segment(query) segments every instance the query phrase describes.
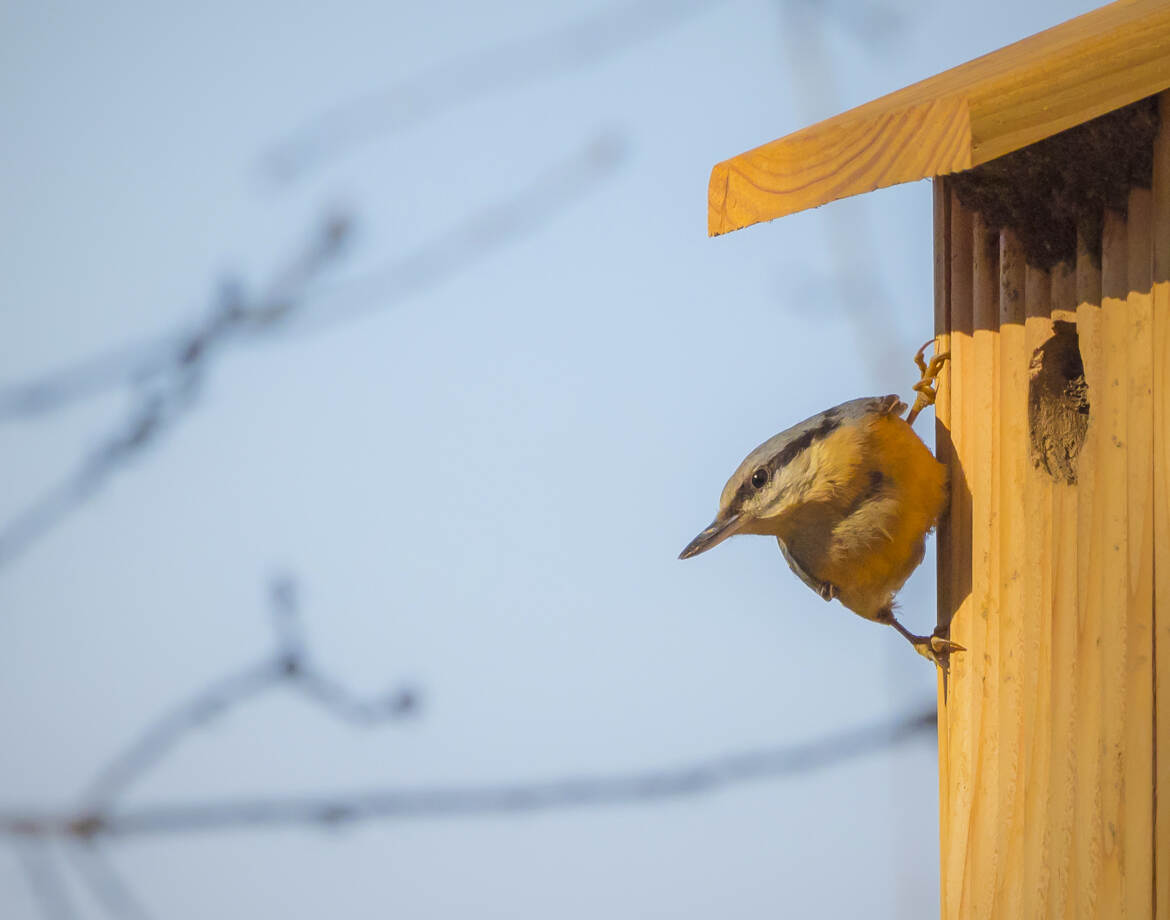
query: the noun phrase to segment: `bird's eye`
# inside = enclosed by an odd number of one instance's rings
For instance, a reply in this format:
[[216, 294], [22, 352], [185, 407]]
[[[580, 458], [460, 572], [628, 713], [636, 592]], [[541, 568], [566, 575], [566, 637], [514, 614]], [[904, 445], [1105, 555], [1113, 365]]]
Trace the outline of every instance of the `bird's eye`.
[[763, 487], [767, 483], [768, 477], [768, 471], [764, 468], [758, 468], [753, 474], [751, 478], [751, 482], [754, 487], [758, 489]]

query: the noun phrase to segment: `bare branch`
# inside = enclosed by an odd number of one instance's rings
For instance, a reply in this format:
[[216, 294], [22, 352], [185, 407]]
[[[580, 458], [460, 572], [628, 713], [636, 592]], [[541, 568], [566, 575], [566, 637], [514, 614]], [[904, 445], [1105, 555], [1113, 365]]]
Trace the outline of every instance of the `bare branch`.
[[564, 27], [504, 43], [437, 66], [385, 90], [349, 101], [323, 113], [274, 147], [261, 161], [264, 172], [277, 182], [291, 182], [318, 167], [373, 140], [398, 134], [428, 119], [490, 95], [589, 67], [668, 30], [722, 0], [640, 0], [623, 2], [584, 17]]
[[[838, 208], [827, 208], [823, 211], [832, 270], [826, 277], [815, 277], [818, 299], [824, 299], [824, 291], [837, 287], [837, 303], [847, 313], [859, 345], [855, 352], [867, 365], [871, 376], [879, 381], [899, 360], [905, 348], [890, 323], [898, 311], [881, 279], [881, 270], [873, 254], [879, 250], [865, 211], [848, 213]], [[796, 100], [802, 102], [806, 118], [814, 118], [837, 110], [840, 93], [825, 37], [825, 23], [827, 14], [855, 26], [867, 18], [888, 15], [897, 24], [896, 11], [877, 3], [862, 4], [860, 9], [828, 8], [818, 0], [777, 0], [784, 18], [781, 36], [793, 84], [803, 87]]]
[[[0, 528], [0, 567], [12, 560], [61, 519], [82, 504], [104, 485], [111, 474], [155, 441], [192, 406], [197, 389], [213, 354], [233, 337], [242, 332], [265, 328], [281, 320], [303, 294], [305, 286], [335, 258], [347, 233], [348, 224], [335, 219], [328, 221], [303, 251], [275, 277], [265, 295], [251, 303], [241, 302], [233, 292], [223, 296], [194, 331], [178, 339], [176, 347], [168, 347], [166, 355], [155, 355], [148, 361], [134, 357], [124, 370], [135, 377], [136, 391], [134, 401], [122, 423], [82, 460], [75, 471]], [[0, 403], [39, 412], [92, 391], [92, 387], [118, 381], [112, 373], [114, 355], [130, 355], [128, 350], [93, 361], [103, 366], [103, 374], [91, 378], [67, 370], [56, 381], [45, 379], [32, 386], [41, 388], [42, 396], [32, 400], [0, 397]], [[53, 400], [42, 394], [55, 393]]]
[[67, 894], [63, 879], [53, 862], [46, 843], [22, 841], [14, 848], [27, 879], [30, 890], [44, 917], [48, 920], [74, 920], [77, 914]]
[[166, 756], [181, 739], [197, 727], [204, 726], [222, 716], [229, 710], [272, 688], [284, 678], [286, 672], [276, 661], [268, 660], [214, 681], [191, 699], [183, 702], [157, 719], [132, 744], [98, 772], [83, 796], [87, 812], [104, 808]]
[[33, 380], [0, 388], [0, 419], [38, 415], [79, 399], [121, 386], [136, 379], [148, 378], [159, 372], [171, 359], [170, 352], [179, 344], [176, 336], [136, 344], [121, 346], [108, 352], [93, 356]]
[[311, 309], [302, 310], [289, 328], [315, 333], [327, 326], [347, 322], [373, 311], [383, 310], [422, 290], [432, 288], [443, 280], [540, 228], [595, 188], [598, 181], [614, 172], [626, 159], [626, 138], [620, 133], [610, 130], [598, 132], [589, 142], [564, 161], [543, 172], [517, 194], [469, 215], [437, 238], [365, 276], [317, 289]]
[[53, 487], [0, 528], [0, 567], [8, 563], [68, 514], [81, 505], [103, 486], [111, 473], [130, 457], [156, 439], [166, 426], [189, 406], [190, 390], [185, 387], [162, 394], [144, 394], [132, 408], [121, 425], [82, 461], [71, 475]]
[[[544, 225], [595, 187], [597, 181], [613, 173], [624, 162], [626, 139], [620, 132], [599, 130], [590, 141], [564, 161], [545, 170], [512, 197], [470, 214], [446, 232], [371, 274], [326, 288], [313, 284], [349, 236], [349, 222], [335, 217], [324, 225], [314, 248], [279, 273], [265, 294], [253, 302], [234, 284], [223, 284], [209, 312], [191, 331], [168, 334], [150, 342], [122, 346], [28, 382], [0, 387], [0, 420], [37, 415], [116, 387], [132, 384], [157, 399], [180, 383], [179, 392], [191, 393], [218, 349], [246, 335], [268, 333], [295, 314], [306, 314], [307, 326], [338, 323], [370, 310], [384, 309], [412, 293], [439, 282]], [[69, 506], [84, 477], [80, 473], [61, 487], [56, 502]], [[4, 560], [6, 533], [0, 532], [0, 565]], [[33, 516], [53, 517], [53, 511], [45, 508]], [[93, 470], [88, 478], [100, 480], [103, 470]], [[326, 305], [309, 311], [309, 301]], [[110, 439], [116, 445], [126, 438], [117, 436]], [[132, 415], [142, 416], [141, 406]]]
[[70, 846], [69, 851], [79, 876], [109, 917], [113, 920], [150, 920], [150, 915], [142, 905], [141, 901], [131, 890], [120, 874], [93, 840], [86, 840]]
[[367, 727], [413, 714], [416, 708], [417, 692], [403, 687], [386, 696], [369, 701], [358, 699], [334, 680], [312, 668], [300, 628], [295, 583], [289, 575], [274, 579], [270, 592], [277, 647], [271, 655], [256, 664], [216, 680], [191, 697], [159, 716], [131, 743], [96, 773], [82, 797], [83, 805], [76, 820], [80, 836], [87, 836], [83, 829], [89, 821], [101, 821], [100, 817], [128, 788], [159, 764], [187, 734], [207, 725], [279, 684], [297, 691], [339, 720]]
[[360, 726], [369, 726], [411, 713], [417, 706], [416, 693], [408, 688], [398, 688], [372, 700], [358, 699], [338, 682], [311, 666], [301, 626], [296, 584], [290, 576], [284, 575], [273, 580], [270, 590], [274, 626], [277, 636], [278, 650], [275, 664], [290, 687], [300, 693], [309, 701], [323, 708], [334, 718]]
[[[164, 341], [164, 355], [142, 357], [134, 348], [115, 352], [90, 362], [103, 368], [101, 375], [87, 376], [72, 370], [0, 393], [0, 418], [6, 405], [10, 413], [40, 412], [134, 377], [138, 396], [123, 422], [64, 479], [0, 528], [0, 568], [7, 564], [104, 486], [112, 473], [155, 441], [189, 411], [214, 355], [228, 343], [245, 335], [265, 334], [288, 324], [294, 313], [306, 315], [296, 328], [309, 331], [352, 319], [372, 309], [382, 309], [452, 274], [539, 227], [593, 187], [597, 179], [613, 171], [623, 158], [620, 137], [602, 133], [570, 160], [555, 167], [511, 199], [478, 212], [448, 233], [374, 274], [321, 291], [313, 282], [334, 258], [348, 234], [348, 221], [334, 219], [326, 223], [309, 248], [274, 278], [265, 294], [252, 302], [232, 287], [222, 292], [213, 310], [193, 332]], [[308, 299], [325, 301], [321, 310], [305, 310]], [[118, 356], [128, 359], [121, 375], [113, 372]]]
[[934, 704], [889, 722], [832, 734], [812, 743], [781, 746], [642, 771], [493, 785], [392, 789], [323, 796], [214, 801], [194, 804], [166, 804], [92, 815], [80, 826], [77, 817], [0, 815], [0, 832], [16, 836], [79, 837], [120, 837], [288, 826], [334, 825], [361, 821], [484, 816], [595, 806], [642, 803], [710, 793], [738, 785], [811, 772], [874, 753], [931, 733], [937, 721]]
[[156, 394], [159, 388], [166, 390], [181, 382], [189, 390], [211, 354], [240, 334], [264, 330], [289, 312], [305, 292], [305, 288], [337, 258], [351, 233], [348, 219], [338, 216], [326, 219], [301, 252], [273, 277], [266, 292], [254, 299], [247, 298], [238, 285], [229, 281], [220, 286], [207, 313], [196, 322], [193, 329], [180, 329], [150, 341], [116, 347], [28, 382], [0, 388], [0, 420], [43, 414], [71, 402], [122, 386], [133, 385], [139, 392]]

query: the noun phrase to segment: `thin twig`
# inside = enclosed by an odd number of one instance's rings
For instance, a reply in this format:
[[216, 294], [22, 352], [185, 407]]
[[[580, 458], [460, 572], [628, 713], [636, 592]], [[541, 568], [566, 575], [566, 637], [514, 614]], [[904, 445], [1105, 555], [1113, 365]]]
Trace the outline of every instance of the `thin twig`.
[[324, 796], [224, 800], [190, 804], [162, 804], [91, 816], [81, 825], [76, 816], [0, 815], [0, 833], [19, 836], [74, 837], [124, 837], [289, 826], [334, 825], [361, 821], [484, 816], [595, 806], [642, 803], [705, 794], [746, 783], [791, 776], [823, 769], [930, 734], [937, 722], [933, 705], [888, 722], [836, 733], [810, 743], [780, 746], [642, 771], [571, 777], [548, 781], [428, 788], [389, 789]]
[[[211, 358], [227, 341], [244, 332], [265, 329], [281, 321], [304, 294], [306, 286], [337, 257], [348, 231], [348, 222], [330, 219], [296, 258], [276, 275], [265, 294], [253, 302], [241, 301], [235, 293], [223, 293], [198, 327], [178, 340], [177, 346], [168, 346], [166, 355], [156, 355], [146, 364], [136, 357], [125, 368], [126, 378], [133, 377], [136, 389], [132, 403], [123, 421], [79, 463], [73, 472], [0, 527], [0, 568], [14, 559], [53, 526], [95, 494], [106, 483], [112, 473], [150, 445], [190, 409]], [[111, 375], [112, 364], [109, 358], [93, 361], [105, 368], [102, 375], [90, 378], [67, 371], [57, 380], [45, 379], [31, 386], [56, 395], [33, 398], [0, 398], [0, 403], [38, 412], [93, 391], [92, 386], [105, 385], [118, 378]]]
[[280, 142], [263, 158], [262, 168], [268, 177], [282, 183], [294, 181], [312, 170], [375, 139], [391, 136], [457, 107], [505, 90], [513, 89], [591, 66], [668, 30], [723, 0], [643, 0], [617, 3], [557, 29], [511, 41], [439, 65], [380, 92], [357, 98], [328, 110]]
[[78, 915], [69, 897], [61, 874], [53, 863], [47, 844], [40, 842], [21, 841], [14, 849], [27, 879], [30, 891], [46, 920], [73, 920]]
[[176, 744], [195, 728], [209, 723], [281, 682], [286, 673], [277, 661], [270, 659], [214, 681], [190, 699], [182, 702], [159, 717], [108, 764], [99, 770], [82, 797], [87, 814], [106, 807], [166, 756]]
[[134, 784], [159, 763], [192, 731], [206, 726], [264, 692], [280, 686], [295, 690], [339, 720], [366, 727], [412, 714], [417, 707], [417, 692], [405, 687], [371, 700], [358, 699], [338, 682], [312, 667], [300, 626], [300, 616], [295, 582], [287, 575], [273, 580], [270, 590], [270, 602], [276, 643], [274, 651], [260, 662], [216, 680], [155, 719], [132, 742], [96, 773], [81, 797], [80, 824], [104, 813]]
[[150, 920], [151, 916], [111, 862], [107, 859], [94, 840], [88, 839], [76, 843], [68, 849], [78, 875], [111, 920]]
[[465, 216], [453, 227], [382, 267], [359, 277], [316, 288], [311, 307], [300, 311], [288, 330], [315, 334], [329, 326], [348, 322], [371, 312], [384, 310], [421, 290], [430, 289], [459, 271], [530, 234], [594, 190], [600, 180], [613, 174], [625, 161], [628, 143], [623, 133], [603, 129], [565, 160], [545, 169], [517, 193]]
[[[832, 269], [829, 277], [817, 280], [818, 298], [825, 299], [824, 289], [835, 287], [838, 303], [847, 315], [858, 346], [852, 353], [865, 363], [873, 380], [881, 380], [897, 362], [903, 350], [903, 343], [893, 327], [898, 308], [882, 282], [880, 268], [875, 254], [879, 247], [862, 204], [859, 209], [847, 214], [842, 208], [826, 208], [822, 211]], [[781, 35], [786, 47], [785, 59], [792, 79], [804, 88], [796, 100], [802, 102], [805, 117], [818, 118], [836, 111], [840, 94], [825, 39], [825, 17], [821, 6], [804, 0], [779, 0], [784, 21]]]
[[178, 348], [179, 336], [171, 335], [139, 343], [120, 346], [107, 352], [95, 355], [32, 380], [0, 388], [0, 420], [43, 414], [81, 398], [97, 394], [137, 379], [149, 378], [171, 362], [171, 353]]
[[264, 293], [249, 298], [234, 281], [221, 284], [205, 314], [196, 321], [193, 328], [182, 328], [148, 341], [119, 346], [25, 382], [0, 387], [0, 420], [43, 414], [83, 398], [128, 385], [145, 394], [155, 394], [159, 388], [169, 389], [178, 382], [189, 389], [211, 356], [223, 346], [246, 333], [254, 334], [267, 330], [294, 309], [310, 283], [337, 259], [350, 235], [350, 220], [336, 215], [325, 220], [301, 252], [273, 277]]
[[[11, 561], [103, 487], [113, 473], [155, 441], [190, 410], [213, 356], [234, 339], [287, 327], [297, 315], [295, 328], [302, 333], [315, 331], [391, 305], [421, 289], [436, 284], [492, 252], [533, 231], [589, 191], [599, 178], [613, 172], [625, 156], [620, 136], [603, 132], [567, 161], [549, 170], [512, 198], [473, 214], [447, 233], [377, 272], [327, 288], [311, 284], [340, 249], [349, 225], [344, 221], [331, 220], [309, 250], [276, 276], [265, 295], [252, 302], [230, 288], [196, 330], [165, 344], [166, 359], [156, 355], [148, 360], [132, 350], [122, 350], [92, 361], [103, 366], [103, 374], [89, 378], [68, 368], [59, 375], [0, 392], [0, 405], [22, 414], [46, 411], [115, 383], [135, 379], [138, 392], [125, 420], [65, 478], [0, 527], [0, 568]], [[112, 372], [115, 355], [132, 355], [121, 376]], [[310, 298], [318, 307], [307, 309]]]

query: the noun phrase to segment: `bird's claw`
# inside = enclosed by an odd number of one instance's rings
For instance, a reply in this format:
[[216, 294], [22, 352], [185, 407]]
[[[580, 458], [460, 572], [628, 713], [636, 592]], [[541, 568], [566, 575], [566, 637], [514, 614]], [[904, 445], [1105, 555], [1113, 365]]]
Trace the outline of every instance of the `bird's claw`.
[[914, 361], [920, 372], [921, 376], [919, 381], [913, 385], [913, 389], [918, 395], [914, 405], [906, 417], [907, 423], [912, 424], [923, 409], [934, 404], [937, 394], [937, 377], [945, 363], [950, 358], [949, 353], [945, 352], [935, 354], [928, 364], [924, 357], [926, 348], [937, 341], [933, 338], [922, 345], [914, 357]]
[[949, 671], [949, 657], [951, 653], [966, 651], [965, 647], [953, 641], [938, 635], [937, 631], [930, 636], [919, 636], [911, 640], [912, 645], [918, 653], [934, 663], [945, 671]]
[[825, 602], [833, 601], [838, 595], [838, 589], [834, 584], [827, 582], [822, 582], [818, 589], [818, 593]]

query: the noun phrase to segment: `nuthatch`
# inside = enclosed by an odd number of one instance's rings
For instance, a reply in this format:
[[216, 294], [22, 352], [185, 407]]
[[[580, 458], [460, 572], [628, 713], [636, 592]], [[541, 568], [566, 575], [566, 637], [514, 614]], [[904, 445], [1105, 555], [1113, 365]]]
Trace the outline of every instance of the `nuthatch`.
[[918, 401], [906, 420], [900, 416], [907, 406], [896, 395], [855, 399], [819, 413], [767, 440], [746, 457], [723, 489], [716, 518], [679, 555], [683, 559], [702, 553], [733, 535], [743, 533], [775, 536], [786, 561], [799, 578], [828, 602], [837, 597], [843, 605], [866, 619], [893, 626], [923, 655], [945, 668], [950, 652], [964, 649], [941, 635], [915, 636], [893, 616], [893, 597], [924, 557], [926, 533], [934, 526], [946, 503], [947, 476], [945, 467], [935, 459], [910, 426], [919, 411], [934, 400], [933, 381], [947, 355], [937, 355], [928, 368], [922, 358], [923, 348], [914, 359], [922, 371]]

